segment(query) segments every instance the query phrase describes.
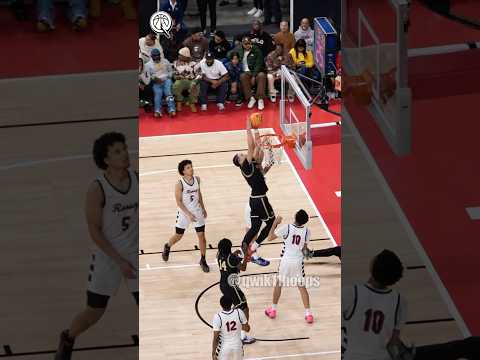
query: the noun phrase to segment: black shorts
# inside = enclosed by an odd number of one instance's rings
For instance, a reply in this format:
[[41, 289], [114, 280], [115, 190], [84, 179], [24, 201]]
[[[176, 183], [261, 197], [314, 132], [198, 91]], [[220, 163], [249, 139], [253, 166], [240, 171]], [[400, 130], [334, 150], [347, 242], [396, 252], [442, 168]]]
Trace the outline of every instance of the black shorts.
[[233, 301], [234, 308], [238, 308], [242, 310], [243, 310], [248, 307], [247, 302], [245, 295], [239, 287], [233, 287], [227, 284], [224, 284], [220, 283], [220, 289], [223, 295], [228, 297], [232, 299]]
[[273, 209], [266, 195], [255, 197], [250, 197], [249, 203], [250, 207], [250, 214], [251, 218], [259, 218], [263, 221], [267, 221], [275, 217]]

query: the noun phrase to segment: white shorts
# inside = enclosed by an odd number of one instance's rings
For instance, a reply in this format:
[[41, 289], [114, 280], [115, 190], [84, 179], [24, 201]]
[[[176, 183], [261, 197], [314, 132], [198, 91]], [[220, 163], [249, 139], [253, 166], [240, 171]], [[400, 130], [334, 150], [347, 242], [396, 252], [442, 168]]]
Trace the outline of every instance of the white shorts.
[[223, 348], [225, 349], [220, 350], [220, 351], [217, 357], [218, 360], [241, 360], [244, 358], [243, 349]]
[[192, 223], [191, 221], [182, 211], [178, 210], [177, 209], [176, 225], [175, 225], [177, 228], [187, 230], [191, 222], [195, 228], [201, 227], [205, 225], [205, 219], [203, 215], [202, 209], [198, 209], [194, 211], [190, 210], [195, 217], [197, 221], [196, 221]]
[[251, 219], [250, 215], [251, 211], [249, 202], [247, 202], [245, 208], [244, 212], [244, 216], [245, 224], [247, 228], [251, 228]]
[[296, 279], [300, 281], [305, 278], [304, 267], [303, 259], [297, 260], [299, 259], [292, 259], [282, 258], [279, 267], [278, 274], [280, 281], [285, 280]]
[[96, 250], [92, 255], [91, 260], [87, 287], [88, 291], [101, 295], [111, 296], [115, 295], [124, 279], [130, 292], [139, 292], [139, 287], [138, 270], [139, 266], [138, 253], [132, 253], [125, 257], [137, 270], [137, 279], [125, 279], [118, 266], [111, 258], [100, 250]]

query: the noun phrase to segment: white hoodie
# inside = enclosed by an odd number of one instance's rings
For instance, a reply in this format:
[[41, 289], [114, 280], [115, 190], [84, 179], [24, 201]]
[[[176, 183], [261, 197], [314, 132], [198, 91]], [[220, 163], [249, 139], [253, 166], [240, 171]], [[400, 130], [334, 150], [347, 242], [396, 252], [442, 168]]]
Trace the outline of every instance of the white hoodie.
[[303, 30], [301, 26], [300, 26], [298, 30], [294, 33], [295, 40], [297, 41], [300, 39], [304, 39], [306, 42], [307, 46], [307, 50], [313, 50], [314, 36], [314, 32], [315, 31], [310, 28], [306, 29], [308, 30]]

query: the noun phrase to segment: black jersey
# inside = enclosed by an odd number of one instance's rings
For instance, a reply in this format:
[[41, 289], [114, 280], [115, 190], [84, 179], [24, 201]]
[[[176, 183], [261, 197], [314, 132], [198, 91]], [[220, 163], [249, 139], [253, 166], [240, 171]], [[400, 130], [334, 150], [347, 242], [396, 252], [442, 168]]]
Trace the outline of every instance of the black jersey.
[[235, 255], [231, 253], [227, 255], [219, 255], [217, 259], [221, 275], [220, 284], [224, 285], [228, 284], [228, 277], [232, 274], [238, 274], [240, 271], [240, 264], [242, 263], [242, 259]]
[[251, 188], [251, 196], [256, 196], [263, 195], [267, 194], [268, 188], [266, 184], [264, 175], [261, 170], [257, 165], [254, 159], [250, 163], [246, 158], [240, 168], [243, 175], [248, 184]]

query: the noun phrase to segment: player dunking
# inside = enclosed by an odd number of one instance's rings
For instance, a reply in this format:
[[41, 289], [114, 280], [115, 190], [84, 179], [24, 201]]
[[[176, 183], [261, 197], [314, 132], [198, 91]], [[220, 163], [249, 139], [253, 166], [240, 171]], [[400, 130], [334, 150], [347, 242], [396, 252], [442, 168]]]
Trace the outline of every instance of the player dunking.
[[384, 250], [373, 259], [370, 270], [371, 276], [368, 282], [351, 286], [347, 286], [342, 289], [342, 323], [343, 339], [342, 348], [344, 360], [386, 360], [391, 358], [387, 349], [400, 343], [400, 331], [406, 320], [407, 315], [405, 299], [395, 290], [390, 288], [402, 278], [403, 272], [403, 266], [399, 258], [392, 251]]
[[87, 291], [87, 306], [83, 311], [76, 315], [69, 328], [61, 333], [59, 346], [55, 356], [55, 360], [70, 360], [75, 339], [92, 326], [101, 318], [105, 311], [110, 297], [115, 294], [124, 278], [138, 305], [138, 237], [139, 233], [138, 210], [139, 206], [138, 197], [138, 173], [129, 169], [130, 163], [124, 135], [119, 133], [112, 132], [103, 135], [94, 142], [93, 155], [96, 166], [104, 172], [90, 185], [87, 193], [85, 210], [89, 233], [95, 245], [91, 260]]
[[281, 294], [282, 284], [290, 279], [295, 279], [305, 308], [305, 321], [310, 324], [313, 323], [314, 319], [310, 309], [309, 295], [305, 285], [304, 260], [304, 253], [309, 251], [307, 246], [310, 239], [310, 231], [305, 225], [309, 219], [308, 214], [303, 210], [299, 210], [295, 215], [295, 222], [291, 224], [287, 224], [276, 230], [277, 226], [281, 223], [282, 219], [280, 216], [276, 219], [269, 233], [269, 242], [279, 237], [284, 241], [278, 273], [278, 280], [274, 289], [272, 306], [265, 309], [265, 314], [270, 318], [275, 319], [277, 312], [277, 306]]
[[220, 300], [220, 304], [222, 308], [221, 312], [215, 314], [212, 322], [213, 326], [212, 356], [212, 360], [243, 360], [243, 345], [241, 336], [241, 332], [247, 332], [251, 329], [246, 316], [242, 310], [237, 308], [232, 309], [233, 301], [232, 299], [226, 296], [222, 296]]
[[[224, 238], [218, 242], [218, 249], [217, 260], [221, 276], [219, 284], [222, 294], [227, 297], [231, 298], [235, 309], [240, 309], [245, 313], [247, 321], [249, 318], [249, 309], [246, 297], [238, 285], [238, 275], [240, 271], [246, 271], [248, 258], [244, 255], [243, 259], [239, 256], [241, 252], [240, 249], [233, 253], [231, 252], [232, 246], [232, 242], [228, 239]], [[246, 335], [245, 331], [241, 331], [241, 339], [244, 344], [250, 344], [256, 341], [255, 339]]]
[[206, 251], [205, 224], [205, 220], [207, 216], [200, 187], [200, 178], [194, 175], [193, 163], [189, 160], [182, 160], [178, 166], [178, 171], [181, 177], [175, 186], [175, 197], [178, 208], [177, 213], [177, 218], [175, 228], [175, 233], [164, 246], [162, 257], [164, 261], [168, 261], [171, 248], [174, 244], [181, 240], [186, 230], [192, 222], [197, 234], [201, 254], [200, 265], [204, 272], [209, 272], [209, 267], [205, 259]]
[[[262, 151], [261, 147], [256, 142], [252, 133], [252, 129], [250, 119], [247, 119], [247, 124], [246, 126], [248, 150], [247, 154], [240, 153], [235, 155], [233, 159], [234, 165], [240, 168], [242, 174], [251, 189], [251, 193], [249, 201], [250, 209], [250, 218], [251, 226], [245, 235], [242, 244], [242, 249], [246, 257], [253, 253], [267, 237], [275, 219], [275, 215], [267, 196], [268, 188], [266, 184], [263, 170], [261, 164], [258, 160]], [[251, 261], [262, 266], [268, 266], [270, 261], [254, 256]], [[259, 138], [258, 130], [254, 129], [256, 139]], [[264, 228], [260, 231], [263, 221], [265, 224]], [[257, 240], [253, 240], [258, 233]]]

